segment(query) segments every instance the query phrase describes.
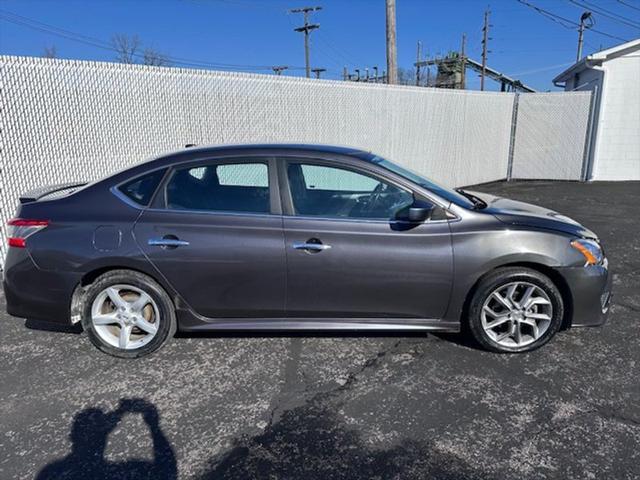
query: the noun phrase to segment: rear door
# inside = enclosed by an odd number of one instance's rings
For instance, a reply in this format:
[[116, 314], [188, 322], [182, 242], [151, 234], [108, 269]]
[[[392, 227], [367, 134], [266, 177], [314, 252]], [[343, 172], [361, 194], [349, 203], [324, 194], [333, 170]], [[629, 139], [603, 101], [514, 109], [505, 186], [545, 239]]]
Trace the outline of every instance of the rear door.
[[288, 159], [281, 162], [280, 178], [283, 185], [284, 228], [287, 259], [287, 313], [289, 317], [308, 318], [395, 318], [438, 319], [445, 314], [452, 284], [453, 264], [450, 232], [444, 210], [439, 208], [441, 215], [418, 225], [396, 220], [396, 214], [416, 202], [429, 203], [428, 199], [416, 197], [410, 189], [369, 171], [360, 171], [356, 165], [309, 159]]
[[143, 212], [135, 227], [135, 236], [140, 246], [153, 264], [191, 307], [200, 315], [211, 318], [284, 317], [285, 277], [285, 259], [282, 222], [274, 162], [270, 158], [253, 156], [201, 161], [175, 167], [167, 176], [151, 207]]

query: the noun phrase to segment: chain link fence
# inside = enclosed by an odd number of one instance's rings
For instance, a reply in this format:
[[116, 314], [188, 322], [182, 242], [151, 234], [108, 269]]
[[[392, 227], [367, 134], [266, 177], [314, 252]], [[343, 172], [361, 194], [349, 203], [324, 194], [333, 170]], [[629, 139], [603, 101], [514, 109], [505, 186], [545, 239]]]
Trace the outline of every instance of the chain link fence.
[[510, 170], [513, 177], [579, 179], [583, 160], [590, 94], [522, 94], [515, 109], [515, 94], [507, 93], [443, 90], [238, 73], [24, 57], [0, 56], [0, 167], [3, 181], [0, 196], [0, 250], [4, 259], [6, 221], [14, 214], [19, 194], [38, 186], [81, 180], [93, 180], [153, 156], [191, 144], [286, 142], [346, 145], [372, 151], [449, 186], [477, 184], [506, 178]]
[[584, 178], [587, 142], [591, 102], [591, 92], [583, 91], [579, 92], [569, 92], [537, 94], [517, 94], [516, 101], [515, 134], [513, 138], [510, 178], [523, 179], [579, 180]]

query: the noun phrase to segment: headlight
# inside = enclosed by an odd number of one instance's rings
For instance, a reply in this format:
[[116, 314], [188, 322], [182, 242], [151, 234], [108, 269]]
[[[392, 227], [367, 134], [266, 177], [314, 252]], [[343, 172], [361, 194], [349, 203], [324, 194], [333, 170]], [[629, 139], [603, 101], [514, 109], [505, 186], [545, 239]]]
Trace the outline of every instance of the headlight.
[[603, 261], [604, 255], [601, 247], [598, 242], [594, 240], [583, 239], [572, 240], [571, 245], [572, 247], [577, 250], [585, 257], [586, 261], [585, 265], [600, 265]]

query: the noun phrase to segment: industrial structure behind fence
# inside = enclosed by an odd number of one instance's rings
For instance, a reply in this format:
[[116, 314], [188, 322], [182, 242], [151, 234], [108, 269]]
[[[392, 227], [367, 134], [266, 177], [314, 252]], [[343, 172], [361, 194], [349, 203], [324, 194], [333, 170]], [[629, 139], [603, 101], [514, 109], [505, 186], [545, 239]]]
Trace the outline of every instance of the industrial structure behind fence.
[[0, 195], [1, 246], [4, 259], [6, 220], [13, 215], [19, 193], [47, 184], [96, 179], [150, 157], [191, 144], [209, 144], [266, 142], [295, 142], [339, 144], [370, 150], [449, 186], [469, 185], [511, 177], [580, 180], [584, 174], [591, 98], [590, 92], [522, 94], [464, 91], [315, 80], [277, 76], [23, 57], [0, 56], [0, 153], [2, 184]]

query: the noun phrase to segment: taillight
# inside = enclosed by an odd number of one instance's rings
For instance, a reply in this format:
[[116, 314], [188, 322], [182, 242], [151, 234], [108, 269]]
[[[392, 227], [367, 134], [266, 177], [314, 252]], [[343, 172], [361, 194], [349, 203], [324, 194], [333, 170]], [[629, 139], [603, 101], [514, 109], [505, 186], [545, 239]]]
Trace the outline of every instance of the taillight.
[[8, 243], [9, 247], [26, 248], [26, 239], [49, 225], [49, 220], [40, 220], [16, 218], [9, 221]]

